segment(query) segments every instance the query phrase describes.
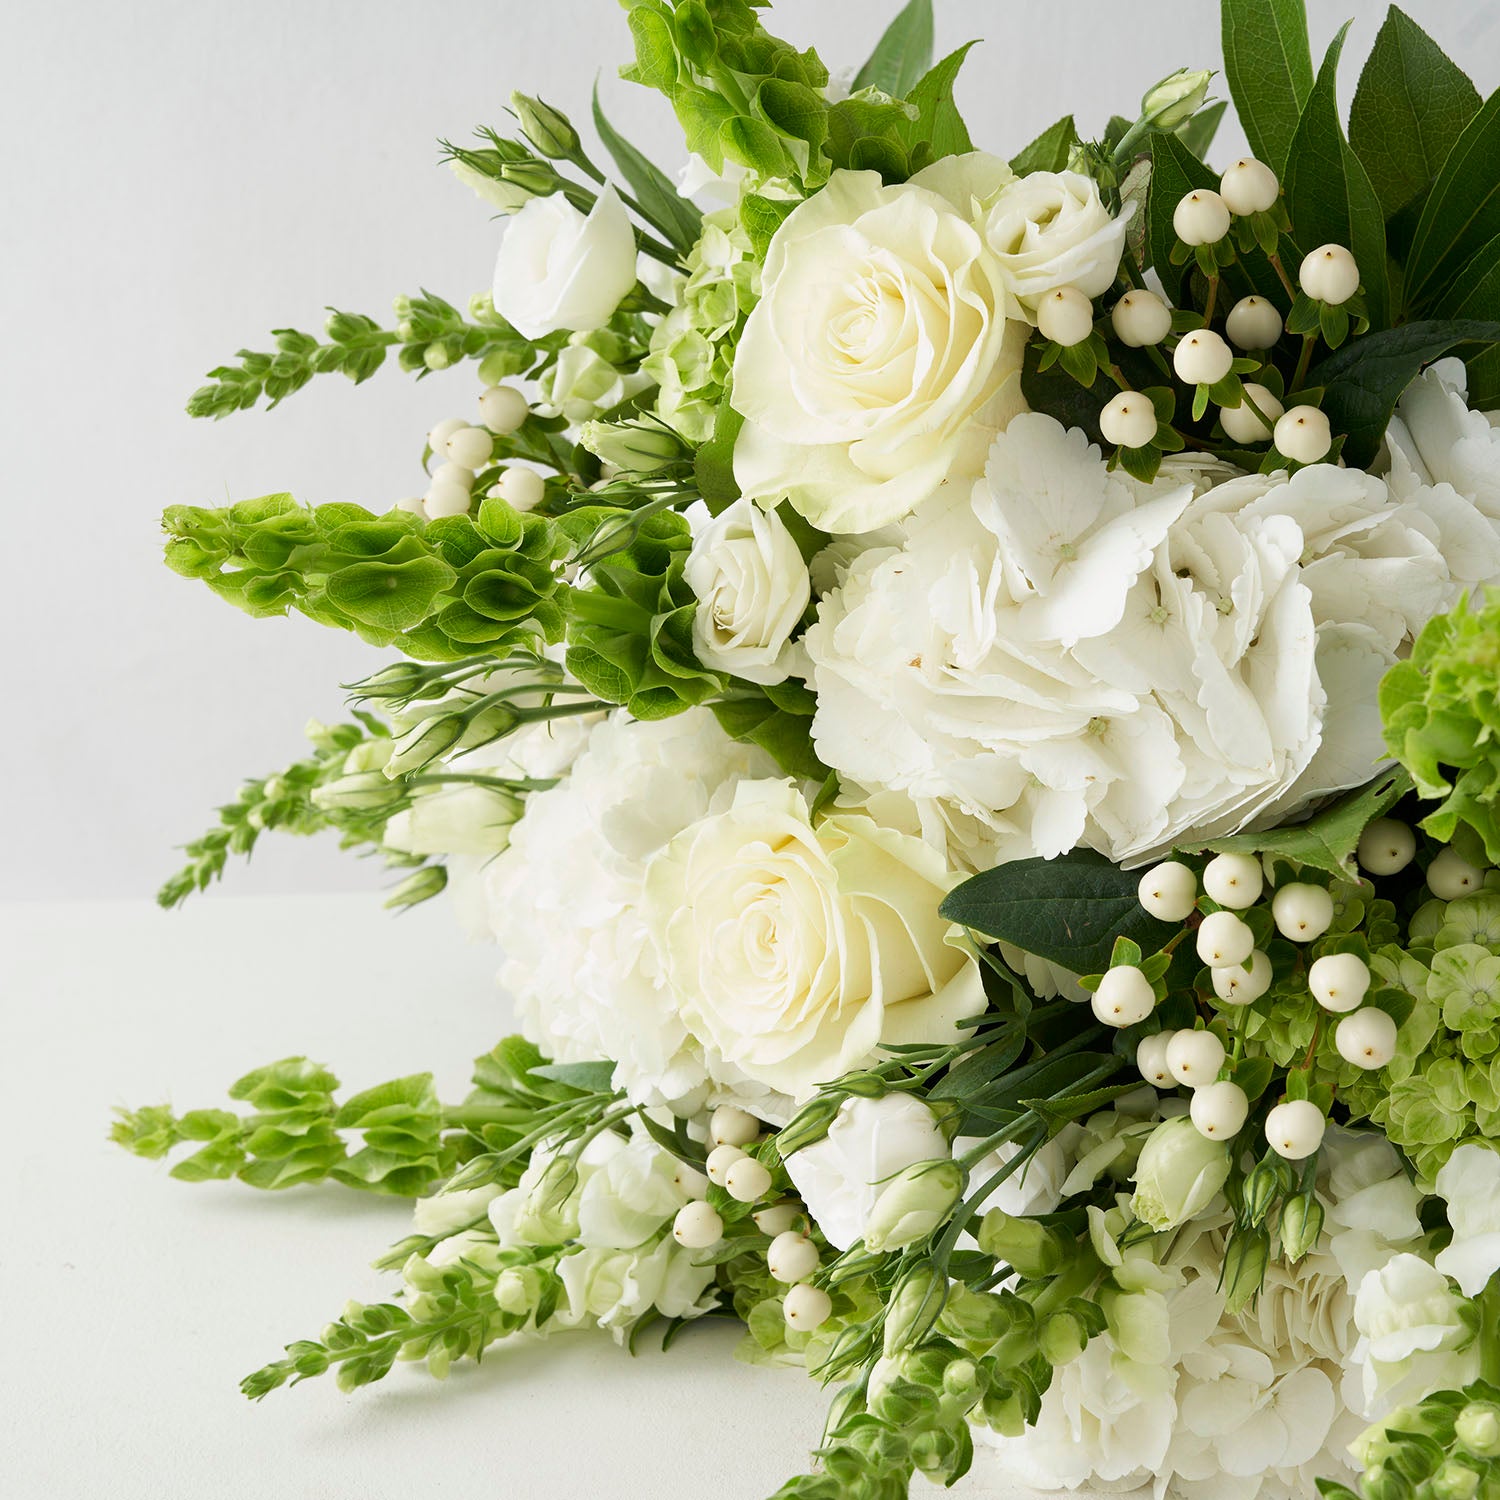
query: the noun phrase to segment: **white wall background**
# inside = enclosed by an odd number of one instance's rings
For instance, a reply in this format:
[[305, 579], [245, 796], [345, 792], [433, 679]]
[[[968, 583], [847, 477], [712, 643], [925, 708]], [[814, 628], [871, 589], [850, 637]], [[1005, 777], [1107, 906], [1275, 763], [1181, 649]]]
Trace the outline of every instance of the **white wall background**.
[[[182, 406], [206, 369], [288, 323], [316, 332], [327, 302], [385, 318], [392, 294], [427, 286], [459, 305], [487, 283], [499, 234], [485, 207], [438, 168], [434, 140], [502, 119], [511, 87], [542, 95], [582, 119], [596, 72], [614, 121], [666, 166], [680, 159], [675, 123], [661, 99], [613, 78], [629, 44], [615, 0], [254, 0], [146, 0], [9, 0], [0, 66], [0, 338], [0, 491], [4, 504], [4, 707], [0, 711], [0, 896], [144, 896], [173, 865], [172, 846], [196, 834], [244, 776], [264, 773], [300, 753], [303, 721], [340, 712], [339, 683], [365, 673], [379, 658], [356, 640], [297, 620], [252, 621], [160, 566], [157, 514], [169, 502], [215, 503], [288, 488], [307, 501], [356, 500], [378, 510], [420, 487], [421, 434], [441, 416], [469, 411], [476, 389], [471, 367], [416, 383], [392, 366], [360, 389], [326, 376], [280, 407], [210, 423], [189, 421]], [[1217, 6], [1209, 0], [1136, 0], [1132, 5], [937, 0], [939, 51], [984, 36], [960, 83], [960, 101], [976, 141], [1008, 156], [1070, 107], [1092, 132], [1174, 66], [1217, 63]], [[830, 66], [859, 63], [897, 0], [780, 0], [772, 29], [817, 47]], [[373, 883], [377, 875], [320, 841], [273, 840], [227, 883], [233, 891], [337, 889]], [[1409, 5], [1488, 92], [1500, 81], [1500, 9], [1481, 0]], [[1345, 101], [1384, 7], [1373, 0], [1309, 0], [1315, 50], [1350, 13], [1357, 23], [1345, 56]]]

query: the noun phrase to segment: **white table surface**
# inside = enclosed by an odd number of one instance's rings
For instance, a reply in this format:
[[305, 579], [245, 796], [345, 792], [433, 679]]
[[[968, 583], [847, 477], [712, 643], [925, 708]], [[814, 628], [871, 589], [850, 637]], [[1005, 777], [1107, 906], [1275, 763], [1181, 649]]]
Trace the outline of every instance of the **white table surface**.
[[[201, 899], [170, 915], [144, 903], [0, 904], [0, 981], [5, 1067], [0, 1282], [7, 1350], [0, 1376], [0, 1494], [14, 1500], [394, 1500], [414, 1495], [681, 1500], [762, 1500], [803, 1467], [820, 1427], [824, 1396], [799, 1372], [749, 1368], [730, 1357], [736, 1336], [724, 1325], [691, 1329], [666, 1356], [653, 1350], [633, 1359], [602, 1334], [578, 1334], [491, 1354], [440, 1383], [404, 1366], [376, 1386], [345, 1396], [326, 1378], [281, 1390], [254, 1406], [237, 1393], [238, 1378], [278, 1355], [285, 1341], [315, 1333], [351, 1297], [376, 1301], [395, 1285], [367, 1263], [409, 1228], [403, 1203], [322, 1186], [261, 1193], [236, 1182], [184, 1185], [106, 1141], [113, 1105], [225, 1106], [225, 1087], [252, 1066], [297, 1053], [330, 1064], [349, 1090], [430, 1067], [445, 1098], [465, 1087], [468, 1062], [509, 1030], [508, 1007], [493, 985], [495, 950], [466, 945], [442, 901], [395, 918], [367, 896]], [[1017, 1492], [969, 1481], [962, 1493], [996, 1500]]]

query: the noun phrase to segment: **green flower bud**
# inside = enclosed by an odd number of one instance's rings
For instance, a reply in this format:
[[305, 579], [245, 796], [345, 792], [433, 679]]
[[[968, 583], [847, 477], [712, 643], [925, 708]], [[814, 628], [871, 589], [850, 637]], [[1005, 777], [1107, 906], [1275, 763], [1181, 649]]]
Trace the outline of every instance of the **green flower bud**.
[[962, 1359], [952, 1362], [943, 1373], [943, 1392], [966, 1410], [979, 1400], [982, 1391], [982, 1387], [977, 1368], [972, 1360]]
[[1021, 1437], [1026, 1429], [1026, 1417], [1025, 1408], [1020, 1394], [1011, 1388], [1003, 1392], [992, 1392], [984, 1397], [978, 1409], [985, 1424], [998, 1433], [1008, 1437]]
[[[973, 1291], [961, 1282], [951, 1284], [937, 1327], [943, 1334], [963, 1342], [994, 1344], [1020, 1326], [1029, 1335], [1034, 1323], [1034, 1315], [1028, 1305], [1012, 1295]], [[1027, 1358], [1032, 1351], [1028, 1348], [1021, 1358]]]
[[1293, 1261], [1299, 1260], [1316, 1245], [1324, 1226], [1324, 1208], [1313, 1193], [1304, 1193], [1291, 1198], [1283, 1205], [1279, 1228], [1282, 1249], [1287, 1258]]
[[965, 1175], [958, 1163], [950, 1159], [915, 1163], [898, 1174], [883, 1189], [872, 1211], [863, 1236], [866, 1247], [878, 1253], [900, 1248], [931, 1235], [947, 1219], [963, 1190]]
[[977, 1237], [981, 1250], [1010, 1266], [1024, 1277], [1037, 1278], [1053, 1275], [1062, 1265], [1066, 1249], [1063, 1239], [1056, 1231], [1030, 1218], [1013, 1216], [995, 1208], [984, 1216]]
[[531, 98], [517, 91], [512, 93], [510, 103], [524, 134], [539, 154], [550, 159], [572, 160], [578, 153], [580, 145], [579, 135], [566, 116], [540, 100]]
[[910, 1445], [910, 1456], [915, 1468], [925, 1476], [944, 1478], [956, 1464], [963, 1450], [960, 1438], [953, 1432], [938, 1427], [921, 1433], [914, 1438]]
[[384, 771], [386, 778], [394, 779], [425, 767], [455, 747], [467, 728], [467, 716], [454, 713], [443, 713], [420, 720], [396, 740]]
[[486, 387], [495, 385], [523, 372], [529, 364], [529, 350], [523, 347], [506, 345], [491, 351], [480, 364], [478, 374], [479, 382]]
[[1481, 1475], [1465, 1463], [1450, 1460], [1427, 1482], [1433, 1500], [1473, 1500], [1479, 1491]]
[[311, 795], [312, 802], [323, 811], [368, 811], [391, 805], [400, 799], [401, 793], [381, 771], [375, 770], [341, 777], [337, 780], [314, 790]]
[[1221, 1192], [1231, 1170], [1227, 1144], [1203, 1137], [1187, 1116], [1177, 1116], [1158, 1125], [1141, 1150], [1135, 1175], [1136, 1189], [1131, 1204], [1134, 1216], [1159, 1232], [1175, 1228], [1208, 1208]]
[[948, 1279], [932, 1262], [924, 1262], [912, 1268], [896, 1287], [889, 1306], [884, 1327], [884, 1352], [890, 1357], [923, 1343], [942, 1312], [948, 1295]]
[[1225, 1311], [1232, 1314], [1244, 1310], [1258, 1293], [1263, 1283], [1269, 1255], [1269, 1234], [1262, 1226], [1252, 1229], [1236, 1229], [1225, 1248], [1222, 1282], [1225, 1295]]
[[1067, 1311], [1060, 1311], [1047, 1318], [1041, 1326], [1038, 1342], [1043, 1357], [1054, 1367], [1066, 1365], [1081, 1355], [1088, 1342], [1087, 1331], [1078, 1317]]
[[1253, 1226], [1263, 1222], [1276, 1199], [1290, 1185], [1288, 1167], [1280, 1157], [1267, 1157], [1258, 1163], [1245, 1177], [1242, 1189], [1242, 1198], [1246, 1219]]
[[684, 456], [685, 450], [678, 436], [665, 427], [630, 423], [618, 424], [592, 420], [583, 423], [580, 429], [580, 444], [605, 462], [630, 473], [650, 473]]
[[1455, 1422], [1455, 1435], [1459, 1445], [1469, 1453], [1482, 1458], [1500, 1458], [1500, 1405], [1486, 1401], [1472, 1401], [1459, 1412]]
[[386, 909], [399, 909], [417, 905], [438, 895], [445, 889], [447, 882], [447, 871], [443, 865], [426, 865], [409, 876], [398, 884], [384, 903]]
[[1203, 104], [1212, 75], [1210, 71], [1183, 68], [1163, 79], [1147, 92], [1142, 101], [1141, 118], [1160, 130], [1170, 132], [1185, 123]]
[[822, 1139], [842, 1103], [841, 1096], [823, 1093], [802, 1106], [777, 1136], [777, 1147], [783, 1159], [795, 1152]]

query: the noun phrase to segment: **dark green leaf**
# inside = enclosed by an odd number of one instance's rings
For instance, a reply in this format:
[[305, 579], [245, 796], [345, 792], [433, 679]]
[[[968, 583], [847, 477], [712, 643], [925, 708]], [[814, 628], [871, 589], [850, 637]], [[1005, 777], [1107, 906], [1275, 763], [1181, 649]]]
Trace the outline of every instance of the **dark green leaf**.
[[1052, 860], [1025, 858], [976, 875], [953, 890], [940, 906], [943, 917], [1083, 974], [1100, 972], [1107, 966], [1117, 936], [1135, 939], [1146, 953], [1160, 949], [1176, 929], [1146, 914], [1137, 897], [1140, 874], [1122, 870], [1094, 851], [1079, 850]]
[[1075, 1095], [1066, 1095], [1058, 1099], [1034, 1098], [1023, 1099], [1021, 1103], [1040, 1117], [1049, 1126], [1049, 1134], [1055, 1135], [1067, 1123], [1099, 1110], [1112, 1101], [1139, 1088], [1138, 1081], [1129, 1082], [1094, 1089]]
[[691, 201], [678, 193], [674, 184], [658, 167], [615, 131], [603, 113], [596, 82], [593, 98], [593, 118], [598, 134], [625, 178], [645, 217], [676, 248], [684, 252], [690, 249], [701, 233], [701, 213]]
[[903, 137], [909, 147], [924, 141], [929, 142], [935, 158], [971, 152], [973, 145], [953, 98], [953, 85], [968, 52], [975, 43], [970, 42], [951, 53], [930, 70], [911, 91], [908, 101], [918, 107], [918, 118], [904, 129]]
[[1218, 100], [1198, 110], [1176, 133], [1179, 139], [1199, 160], [1205, 160], [1227, 108], [1227, 101]]
[[1221, 11], [1225, 75], [1242, 125], [1253, 154], [1282, 175], [1301, 114], [1313, 88], [1313, 74], [1303, 0], [1223, 0]]
[[931, 0], [910, 0], [889, 25], [874, 50], [853, 81], [852, 92], [872, 87], [895, 98], [905, 98], [930, 69], [933, 41], [933, 21]]
[[1178, 137], [1159, 132], [1151, 137], [1152, 172], [1147, 192], [1146, 251], [1174, 304], [1182, 304], [1182, 289], [1191, 268], [1191, 262], [1178, 267], [1171, 264], [1171, 251], [1178, 241], [1172, 224], [1174, 210], [1182, 198], [1196, 188], [1217, 189], [1218, 177], [1197, 158]]
[[1036, 138], [1011, 160], [1010, 166], [1019, 176], [1038, 171], [1057, 172], [1065, 169], [1078, 138], [1074, 117], [1070, 114], [1062, 118]]
[[[1486, 244], [1464, 268], [1438, 310], [1445, 317], [1500, 322], [1500, 236]], [[1475, 410], [1490, 410], [1500, 404], [1500, 349], [1491, 348], [1468, 358], [1469, 404]]]

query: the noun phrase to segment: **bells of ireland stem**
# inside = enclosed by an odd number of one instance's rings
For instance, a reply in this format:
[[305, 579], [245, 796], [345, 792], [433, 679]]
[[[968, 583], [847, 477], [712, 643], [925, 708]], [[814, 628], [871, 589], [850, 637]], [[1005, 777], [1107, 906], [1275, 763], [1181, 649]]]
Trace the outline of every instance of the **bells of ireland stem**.
[[890, 1180], [876, 1201], [863, 1235], [866, 1247], [877, 1253], [898, 1249], [929, 1236], [946, 1221], [963, 1190], [965, 1175], [958, 1163], [949, 1159], [919, 1162], [905, 1169]]

